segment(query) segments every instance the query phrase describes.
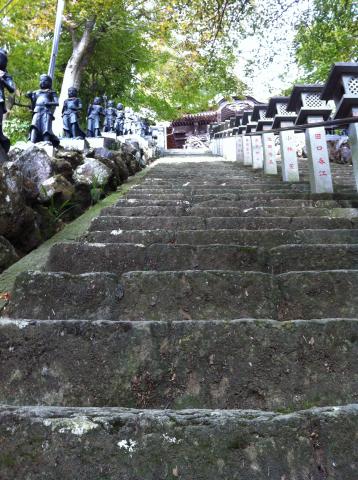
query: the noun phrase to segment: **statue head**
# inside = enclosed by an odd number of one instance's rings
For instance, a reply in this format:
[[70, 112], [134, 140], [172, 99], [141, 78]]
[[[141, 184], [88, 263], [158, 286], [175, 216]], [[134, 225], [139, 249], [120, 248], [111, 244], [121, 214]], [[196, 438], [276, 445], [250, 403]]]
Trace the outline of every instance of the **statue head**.
[[1, 49], [0, 50], [0, 70], [5, 71], [7, 67], [8, 60], [7, 53], [5, 50]]
[[117, 105], [117, 109], [119, 110], [123, 110], [124, 108], [122, 103], [118, 103]]
[[93, 101], [93, 104], [96, 105], [100, 105], [101, 103], [101, 97], [95, 97]]
[[110, 107], [114, 107], [114, 101], [110, 100], [109, 102], [108, 100], [107, 106]]
[[41, 76], [40, 74], [40, 88], [43, 89], [50, 89], [52, 86], [52, 79], [50, 76], [46, 74], [42, 74]]
[[78, 90], [74, 87], [70, 87], [68, 90], [68, 97], [73, 98], [78, 96]]

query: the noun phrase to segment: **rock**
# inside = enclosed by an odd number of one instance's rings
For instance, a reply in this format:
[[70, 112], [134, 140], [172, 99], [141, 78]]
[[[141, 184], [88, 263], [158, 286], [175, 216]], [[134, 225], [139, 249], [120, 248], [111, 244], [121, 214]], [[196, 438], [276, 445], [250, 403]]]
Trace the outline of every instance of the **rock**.
[[341, 163], [348, 164], [352, 164], [352, 152], [350, 146], [346, 143], [340, 147], [340, 155]]
[[67, 160], [63, 158], [58, 158], [54, 157], [52, 160], [53, 167], [56, 174], [60, 174], [68, 180], [72, 180], [72, 177], [74, 168], [71, 163]]
[[19, 141], [12, 146], [8, 154], [9, 157], [9, 161], [16, 161], [19, 156], [27, 149], [34, 145], [31, 142]]
[[84, 159], [84, 155], [81, 152], [77, 151], [70, 151], [59, 149], [57, 149], [55, 156], [55, 160], [60, 159], [64, 160], [68, 162], [72, 165], [72, 168], [75, 168], [82, 164]]
[[107, 184], [109, 180], [113, 173], [110, 168], [109, 168], [98, 160], [91, 158], [86, 158], [83, 164], [76, 168], [73, 177], [76, 184], [97, 185], [103, 186], [103, 185]]
[[4, 149], [3, 149], [1, 145], [0, 146], [0, 165], [8, 161], [9, 161], [9, 159], [7, 154]]
[[9, 239], [15, 238], [23, 233], [23, 230], [33, 223], [34, 219], [34, 215], [31, 209], [25, 205], [25, 195], [23, 189], [23, 179], [22, 175], [14, 164], [10, 163], [6, 163], [0, 170], [0, 235], [2, 235]]
[[73, 195], [75, 191], [75, 187], [62, 175], [56, 175], [49, 178], [42, 183], [40, 191], [40, 197], [44, 202], [50, 199], [56, 194], [60, 194], [62, 200], [70, 200]]
[[0, 236], [0, 272], [1, 272], [17, 261], [19, 258], [14, 248], [8, 240], [2, 236]]
[[93, 148], [88, 152], [87, 157], [95, 158], [100, 160], [103, 158], [108, 158], [106, 159], [112, 158], [114, 152], [113, 151], [103, 147], [99, 148]]
[[24, 151], [22, 153], [17, 159], [15, 163], [21, 172], [24, 178], [31, 180], [35, 185], [37, 193], [40, 193], [40, 189], [43, 182], [52, 176], [53, 170], [51, 159], [46, 152], [40, 149], [36, 145], [32, 145], [31, 147]]

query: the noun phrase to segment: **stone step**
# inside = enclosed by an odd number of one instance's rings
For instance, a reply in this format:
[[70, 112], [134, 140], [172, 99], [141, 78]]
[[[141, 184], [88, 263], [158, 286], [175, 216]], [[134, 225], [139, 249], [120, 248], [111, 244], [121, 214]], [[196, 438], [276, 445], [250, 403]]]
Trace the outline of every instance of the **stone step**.
[[50, 321], [0, 320], [1, 352], [0, 374], [2, 381], [0, 403], [9, 405], [116, 406], [135, 408], [209, 408], [231, 409], [237, 408], [294, 410], [314, 405], [323, 406], [358, 402], [358, 364], [356, 360], [358, 352], [357, 320], [332, 319], [326, 320], [279, 322], [267, 320], [244, 320], [221, 322], [130, 322]]
[[358, 222], [354, 222], [354, 219], [323, 217], [218, 217], [213, 217], [209, 218], [192, 216], [146, 217], [134, 217], [100, 216], [94, 219], [91, 223], [89, 231], [133, 230], [142, 230], [165, 229], [171, 230], [238, 229], [259, 230], [268, 229], [277, 229], [277, 228], [294, 230], [301, 229], [349, 229], [358, 226]]
[[106, 480], [148, 480], [173, 478], [213, 480], [224, 479], [259, 480], [271, 477], [278, 480], [308, 479], [317, 480], [332, 478], [339, 480], [355, 480], [358, 467], [358, 444], [356, 437], [358, 426], [358, 405], [347, 405], [339, 407], [317, 408], [286, 414], [248, 410], [219, 411], [215, 410], [132, 410], [117, 408], [5, 407], [0, 409], [0, 426], [2, 475], [4, 479], [22, 480], [26, 478]]
[[107, 272], [121, 274], [130, 271], [217, 270], [240, 271], [257, 271], [273, 273], [281, 273], [290, 271], [358, 269], [358, 244], [348, 245], [289, 245], [268, 249], [262, 247], [233, 245], [215, 245], [197, 246], [186, 244], [157, 244], [146, 247], [138, 244], [86, 244], [75, 242], [71, 243], [59, 243], [52, 246], [45, 270], [54, 272], [61, 271], [76, 274], [91, 272]]
[[[193, 205], [200, 207], [231, 208], [239, 208], [243, 209], [261, 207], [290, 207], [303, 208], [307, 207], [324, 208], [349, 208], [358, 208], [358, 203], [352, 202], [348, 200], [316, 200], [294, 199], [261, 199], [257, 200], [236, 200], [232, 201], [228, 200], [210, 200], [201, 202], [197, 202]], [[192, 202], [188, 200], [156, 200], [126, 199], [122, 198], [113, 206], [122, 207], [137, 207], [141, 206], [152, 207], [150, 206], [165, 207], [192, 206]]]
[[286, 199], [315, 200], [335, 200], [340, 201], [344, 200], [357, 203], [358, 195], [349, 193], [319, 194], [292, 192], [279, 192], [281, 193], [269, 192], [249, 193], [245, 192], [245, 193], [236, 194], [232, 193], [212, 194], [195, 195], [175, 194], [154, 194], [150, 195], [142, 194], [128, 193], [124, 199], [152, 200], [155, 201], [166, 200], [189, 201], [192, 203], [196, 203], [213, 200], [221, 201], [224, 200], [234, 201], [239, 200], [259, 200]]
[[209, 217], [243, 217], [254, 216], [273, 217], [277, 216], [282, 217], [291, 217], [296, 216], [303, 217], [322, 216], [338, 218], [341, 217], [347, 218], [358, 217], [358, 209], [348, 208], [339, 208], [297, 207], [285, 206], [287, 207], [272, 207], [264, 206], [247, 208], [223, 207], [213, 207], [191, 206], [182, 205], [173, 207], [165, 206], [137, 206], [115, 207], [106, 207], [101, 212], [100, 216], [122, 216], [126, 217], [135, 216], [145, 216], [149, 217], [158, 216], [186, 216]]
[[358, 318], [358, 299], [356, 292], [358, 277], [358, 270], [319, 271], [291, 272], [278, 275], [256, 272], [208, 271], [128, 272], [121, 276], [104, 272], [75, 275], [63, 272], [24, 272], [17, 277], [10, 305], [4, 309], [4, 314], [14, 318], [23, 318], [45, 320], [69, 320], [73, 319], [142, 321], [147, 320], [169, 321], [184, 320], [227, 320], [243, 318], [267, 318], [281, 320], [327, 318]]
[[316, 229], [292, 230], [278, 229], [256, 230], [240, 230], [236, 229], [220, 230], [197, 230], [171, 231], [170, 230], [128, 230], [94, 231], [88, 233], [83, 236], [83, 240], [93, 243], [128, 243], [144, 245], [146, 246], [157, 243], [184, 244], [197, 245], [220, 244], [224, 245], [233, 244], [251, 246], [264, 246], [267, 248], [287, 244], [354, 244], [358, 243], [358, 229]]
[[271, 192], [272, 191], [282, 192], [286, 191], [289, 192], [293, 191], [298, 192], [307, 192], [310, 190], [309, 185], [305, 184], [299, 186], [295, 185], [275, 184], [251, 184], [242, 184], [239, 186], [213, 186], [196, 186], [198, 187], [183, 186], [164, 188], [160, 186], [146, 187], [134, 187], [129, 190], [129, 194], [137, 194], [139, 195], [146, 194], [150, 195], [155, 194], [169, 194], [180, 193], [192, 195], [231, 193], [241, 193], [253, 191]]

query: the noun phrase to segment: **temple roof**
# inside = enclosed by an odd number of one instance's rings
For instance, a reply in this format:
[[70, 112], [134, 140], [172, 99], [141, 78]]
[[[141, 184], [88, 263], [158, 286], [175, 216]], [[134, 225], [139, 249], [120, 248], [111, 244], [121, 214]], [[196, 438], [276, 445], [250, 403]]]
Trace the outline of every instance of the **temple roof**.
[[173, 121], [171, 126], [179, 126], [184, 125], [193, 124], [197, 122], [202, 122], [209, 123], [213, 122], [217, 120], [217, 111], [210, 111], [206, 112], [202, 112], [194, 114], [187, 114], [178, 119]]

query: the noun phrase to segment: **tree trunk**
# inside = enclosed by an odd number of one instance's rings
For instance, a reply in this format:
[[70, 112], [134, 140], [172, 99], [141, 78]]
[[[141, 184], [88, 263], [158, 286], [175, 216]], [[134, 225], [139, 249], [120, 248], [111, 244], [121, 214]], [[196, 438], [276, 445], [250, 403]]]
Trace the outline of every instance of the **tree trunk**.
[[55, 119], [53, 123], [53, 130], [56, 135], [62, 135], [63, 128], [62, 127], [62, 117], [61, 115], [64, 101], [68, 96], [68, 88], [73, 87], [80, 88], [82, 71], [88, 62], [88, 57], [93, 51], [95, 41], [96, 40], [90, 37], [95, 25], [95, 20], [91, 20], [86, 23], [85, 29], [81, 38], [78, 42], [75, 38], [73, 33], [73, 52], [67, 64], [64, 75], [59, 100], [59, 106], [55, 111]]

